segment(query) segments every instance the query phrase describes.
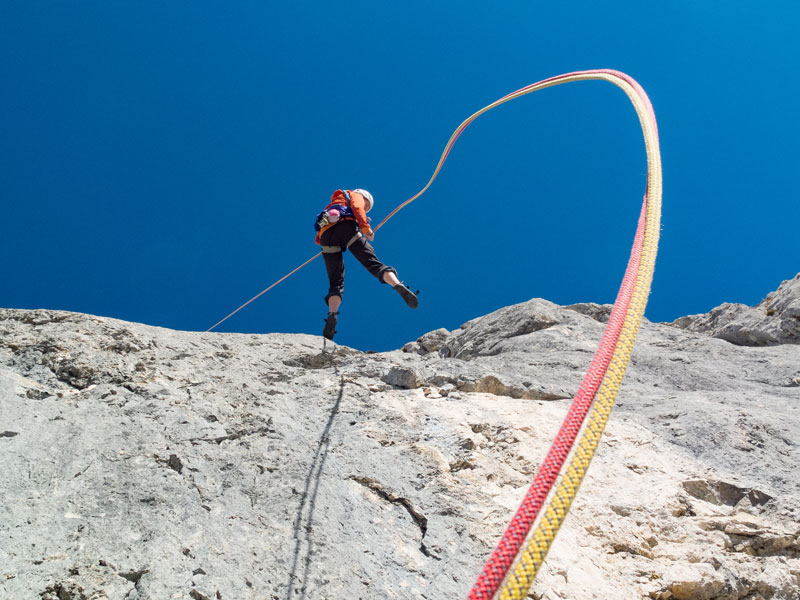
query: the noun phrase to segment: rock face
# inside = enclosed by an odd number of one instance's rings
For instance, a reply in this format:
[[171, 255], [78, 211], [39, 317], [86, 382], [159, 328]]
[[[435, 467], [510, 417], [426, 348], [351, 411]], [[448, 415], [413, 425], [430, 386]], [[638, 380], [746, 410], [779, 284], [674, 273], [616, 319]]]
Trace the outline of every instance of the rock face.
[[[586, 303], [564, 308], [538, 298], [468, 322], [456, 331], [437, 330], [394, 352], [374, 354], [343, 347], [324, 355], [320, 336], [188, 333], [66, 312], [0, 309], [0, 598], [57, 600], [268, 599], [463, 599], [525, 492], [560, 423], [601, 336], [610, 308]], [[800, 449], [800, 348], [792, 337], [798, 278], [783, 284], [764, 306], [782, 321], [750, 322], [748, 335], [771, 339], [770, 345], [740, 346], [688, 326], [645, 322], [608, 428], [577, 499], [532, 589], [532, 598], [552, 600], [590, 598], [708, 600], [800, 599]]]
[[758, 346], [788, 344], [800, 344], [800, 273], [794, 279], [783, 282], [776, 292], [771, 293], [756, 307], [726, 303], [706, 314], [681, 317], [673, 324], [691, 331], [705, 333], [738, 345], [749, 346]]

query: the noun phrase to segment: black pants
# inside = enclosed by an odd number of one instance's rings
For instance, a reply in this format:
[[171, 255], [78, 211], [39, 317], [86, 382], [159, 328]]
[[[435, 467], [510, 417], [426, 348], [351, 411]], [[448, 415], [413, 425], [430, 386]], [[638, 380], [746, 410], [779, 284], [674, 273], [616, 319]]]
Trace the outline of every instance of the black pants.
[[[323, 253], [324, 259], [329, 281], [329, 289], [325, 299], [326, 304], [331, 296], [337, 296], [341, 298], [343, 294], [345, 269], [343, 256], [348, 242], [359, 230], [357, 222], [352, 220], [344, 220], [324, 232], [320, 241], [323, 246], [339, 246], [343, 252], [329, 253]], [[373, 275], [383, 283], [383, 275], [389, 271], [396, 273], [395, 268], [384, 265], [377, 257], [373, 247], [365, 237], [361, 237], [350, 245], [349, 249], [359, 262]]]

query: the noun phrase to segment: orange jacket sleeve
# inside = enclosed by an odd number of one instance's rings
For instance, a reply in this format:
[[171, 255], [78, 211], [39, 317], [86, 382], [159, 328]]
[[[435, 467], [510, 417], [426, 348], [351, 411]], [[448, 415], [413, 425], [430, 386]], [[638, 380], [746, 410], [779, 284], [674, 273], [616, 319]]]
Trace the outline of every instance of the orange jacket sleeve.
[[354, 192], [350, 192], [351, 202], [351, 206], [357, 222], [361, 229], [362, 233], [367, 234], [373, 233], [366, 215], [366, 201], [360, 193]]

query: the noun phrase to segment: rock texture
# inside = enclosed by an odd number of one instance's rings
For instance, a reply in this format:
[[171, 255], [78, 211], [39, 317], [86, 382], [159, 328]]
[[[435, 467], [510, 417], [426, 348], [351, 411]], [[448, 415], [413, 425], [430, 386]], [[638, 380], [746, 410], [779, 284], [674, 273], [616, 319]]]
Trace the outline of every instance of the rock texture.
[[[585, 303], [564, 308], [536, 298], [469, 322], [456, 331], [436, 330], [396, 351], [377, 354], [342, 347], [323, 355], [321, 338], [307, 335], [247, 335], [179, 332], [92, 316], [54, 311], [0, 310], [0, 598], [58, 600], [267, 599], [463, 599], [516, 508], [556, 432], [601, 335], [611, 308]], [[719, 339], [710, 314], [671, 324], [645, 323], [599, 452], [530, 595], [538, 599], [640, 599], [715, 600], [800, 599], [800, 449], [800, 350], [791, 327], [800, 295], [796, 277], [755, 309], [781, 321], [747, 322], [748, 339], [770, 339], [769, 345], [741, 346]]]
[[678, 326], [691, 331], [706, 333], [738, 345], [749, 346], [758, 346], [788, 344], [800, 344], [800, 273], [794, 279], [783, 282], [776, 292], [770, 293], [756, 308], [740, 304], [725, 303], [706, 314], [682, 317], [673, 323]]

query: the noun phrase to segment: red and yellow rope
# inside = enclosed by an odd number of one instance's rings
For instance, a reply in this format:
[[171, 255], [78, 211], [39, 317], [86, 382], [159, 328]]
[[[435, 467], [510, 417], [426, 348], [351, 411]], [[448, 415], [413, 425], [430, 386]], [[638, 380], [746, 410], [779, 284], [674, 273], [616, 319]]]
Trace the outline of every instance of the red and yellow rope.
[[[591, 461], [622, 380], [645, 308], [652, 278], [659, 236], [662, 186], [661, 164], [656, 121], [650, 102], [640, 85], [625, 74], [610, 69], [570, 73], [533, 84], [506, 96], [467, 119], [459, 130], [480, 114], [499, 104], [543, 88], [568, 82], [595, 79], [606, 80], [620, 87], [628, 96], [635, 108], [642, 128], [647, 153], [648, 169], [645, 199], [629, 263], [607, 326], [597, 351], [555, 440], [517, 512], [469, 594], [470, 600], [490, 600], [504, 584], [499, 596], [504, 600], [524, 598], [555, 537]], [[590, 408], [592, 415], [572, 460], [526, 548], [519, 552], [564, 465]], [[595, 407], [591, 408], [599, 385], [601, 390]], [[508, 573], [516, 557], [513, 571]]]

